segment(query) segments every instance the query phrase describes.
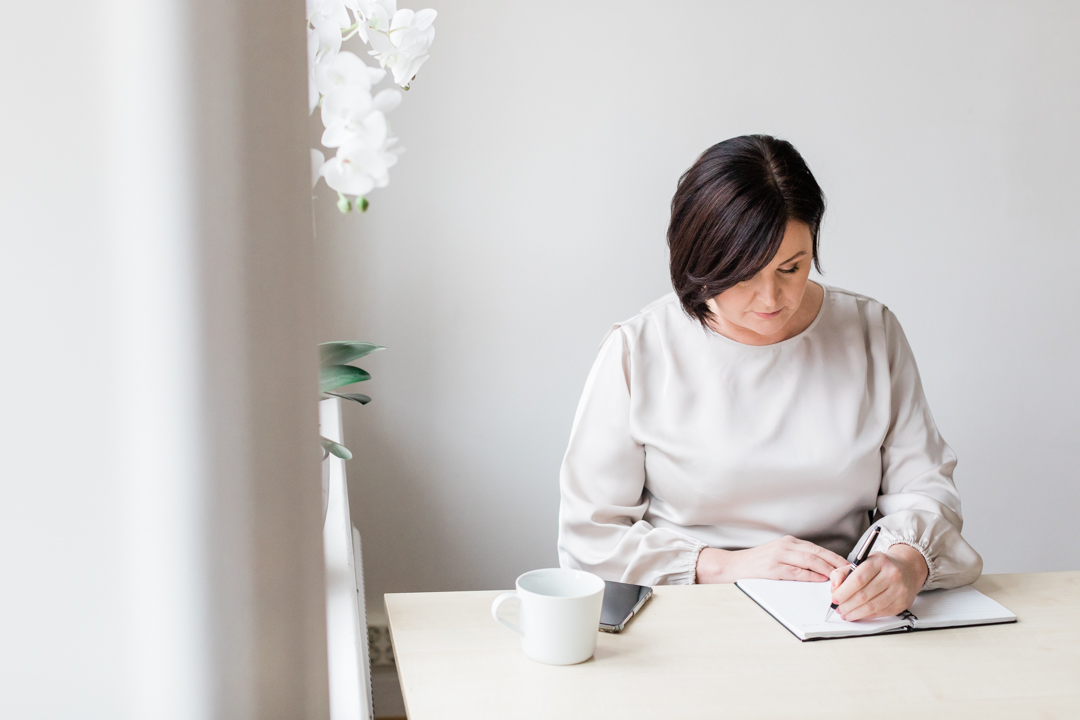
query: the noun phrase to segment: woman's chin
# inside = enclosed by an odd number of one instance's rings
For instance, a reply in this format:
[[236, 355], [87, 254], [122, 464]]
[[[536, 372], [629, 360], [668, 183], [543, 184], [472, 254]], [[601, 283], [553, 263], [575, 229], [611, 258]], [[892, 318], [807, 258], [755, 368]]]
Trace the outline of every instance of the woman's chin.
[[764, 319], [755, 316], [752, 320], [745, 325], [748, 329], [764, 338], [771, 338], [782, 333], [787, 323], [788, 318], [781, 315], [768, 319]]

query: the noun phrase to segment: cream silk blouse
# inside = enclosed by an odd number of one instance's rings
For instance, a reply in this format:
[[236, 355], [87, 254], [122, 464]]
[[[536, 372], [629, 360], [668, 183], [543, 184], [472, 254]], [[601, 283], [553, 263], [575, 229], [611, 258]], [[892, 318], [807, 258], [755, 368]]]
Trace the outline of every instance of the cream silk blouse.
[[750, 347], [706, 329], [684, 313], [674, 293], [664, 296], [627, 321], [615, 325], [606, 336], [584, 387], [561, 470], [559, 553], [562, 566], [589, 570], [604, 578], [647, 585], [694, 583], [698, 553], [705, 547], [744, 550], [788, 534], [849, 556], [869, 527], [872, 512], [883, 531], [874, 551], [902, 542], [920, 551], [930, 572], [924, 589], [971, 584], [981, 574], [982, 558], [961, 536], [962, 520], [959, 496], [951, 476], [957, 459], [938, 432], [925, 399], [914, 357], [896, 317], [881, 302], [828, 286], [818, 316], [802, 334], [773, 345]]

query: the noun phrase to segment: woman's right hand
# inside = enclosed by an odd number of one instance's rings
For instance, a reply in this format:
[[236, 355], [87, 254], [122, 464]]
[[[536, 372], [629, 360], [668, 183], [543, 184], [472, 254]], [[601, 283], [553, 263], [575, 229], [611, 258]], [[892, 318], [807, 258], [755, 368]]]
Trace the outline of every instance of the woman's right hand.
[[739, 579], [755, 578], [817, 582], [826, 582], [834, 569], [849, 566], [849, 562], [838, 554], [809, 542], [790, 536], [785, 536], [754, 548], [734, 551], [711, 548], [704, 548], [697, 559], [696, 582], [700, 584], [715, 583], [729, 583]]

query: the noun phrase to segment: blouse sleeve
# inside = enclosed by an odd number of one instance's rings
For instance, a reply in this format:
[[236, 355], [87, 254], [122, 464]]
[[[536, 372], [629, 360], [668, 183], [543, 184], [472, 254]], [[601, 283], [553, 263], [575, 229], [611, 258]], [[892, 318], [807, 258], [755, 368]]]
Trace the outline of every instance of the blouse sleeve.
[[981, 574], [982, 558], [961, 536], [963, 521], [959, 496], [952, 478], [956, 457], [937, 430], [926, 401], [913, 354], [897, 319], [889, 310], [884, 309], [884, 322], [891, 381], [891, 423], [881, 448], [882, 476], [877, 508], [882, 534], [877, 547], [883, 550], [894, 544], [906, 544], [918, 550], [927, 562], [929, 574], [923, 590], [956, 587], [974, 582]]
[[617, 325], [606, 337], [590, 373], [577, 410], [560, 475], [561, 493], [558, 548], [561, 566], [590, 571], [606, 579], [645, 585], [672, 584], [691, 584], [695, 581], [697, 557], [706, 544], [666, 528], [656, 528], [642, 519], [650, 504], [645, 488], [645, 447], [634, 440], [630, 427], [630, 356], [624, 332]]

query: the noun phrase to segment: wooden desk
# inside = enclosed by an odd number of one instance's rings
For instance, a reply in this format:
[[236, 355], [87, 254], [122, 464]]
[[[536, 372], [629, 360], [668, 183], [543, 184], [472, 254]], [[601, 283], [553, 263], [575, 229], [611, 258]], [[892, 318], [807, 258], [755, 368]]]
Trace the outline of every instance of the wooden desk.
[[517, 635], [491, 620], [490, 605], [497, 592], [388, 594], [385, 601], [409, 720], [479, 720], [487, 718], [589, 719], [794, 718], [923, 719], [998, 718], [1080, 718], [1080, 572], [983, 576], [974, 586], [1017, 614], [1017, 624], [801, 643], [732, 585], [656, 587], [655, 597], [621, 635], [600, 634], [595, 658], [577, 666], [557, 667], [535, 663], [522, 655]]

